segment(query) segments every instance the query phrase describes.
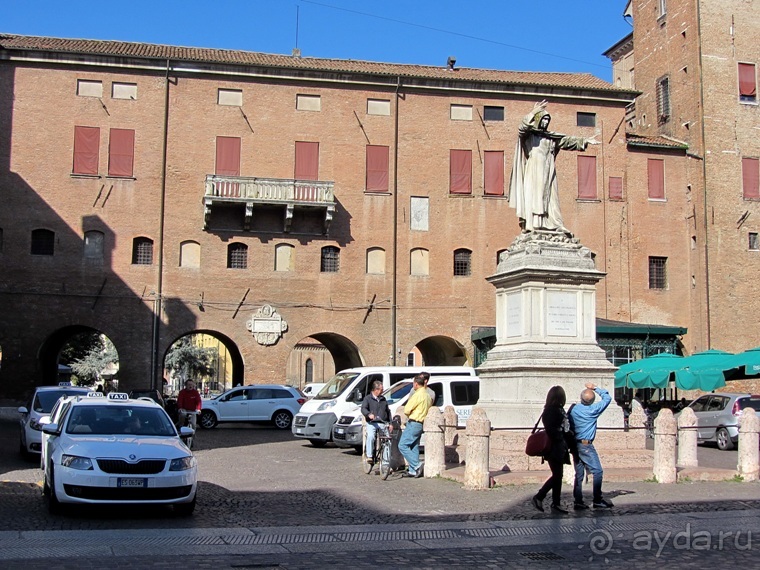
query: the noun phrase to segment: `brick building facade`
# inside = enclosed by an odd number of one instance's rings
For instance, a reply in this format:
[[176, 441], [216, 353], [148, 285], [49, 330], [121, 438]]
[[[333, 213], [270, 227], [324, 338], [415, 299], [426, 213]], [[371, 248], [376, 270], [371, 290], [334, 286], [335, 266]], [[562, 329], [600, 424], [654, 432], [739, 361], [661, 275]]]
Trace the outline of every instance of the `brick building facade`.
[[[678, 133], [640, 124], [648, 102], [639, 97], [631, 114], [635, 92], [584, 74], [529, 73], [316, 59], [220, 50], [0, 35], [0, 184], [5, 206], [0, 212], [0, 348], [0, 394], [14, 397], [37, 383], [53, 381], [59, 348], [73, 333], [94, 328], [110, 337], [120, 354], [120, 380], [125, 388], [158, 382], [164, 354], [176, 339], [200, 331], [221, 339], [233, 360], [232, 382], [284, 382], [303, 364], [295, 352], [316, 342], [328, 351], [336, 369], [359, 365], [402, 364], [415, 346], [426, 365], [473, 363], [473, 330], [494, 325], [494, 290], [485, 278], [495, 272], [498, 254], [509, 246], [520, 229], [506, 196], [519, 123], [537, 100], [548, 99], [553, 131], [596, 137], [602, 143], [582, 153], [564, 152], [557, 157], [564, 224], [596, 255], [597, 268], [608, 274], [597, 290], [597, 315], [603, 319], [684, 327], [690, 331], [683, 343], [689, 351], [707, 346], [706, 317], [701, 195], [695, 172], [703, 167], [693, 144]], [[723, 315], [725, 332], [712, 325], [712, 343], [723, 334], [726, 349], [747, 347], [730, 333], [731, 318]], [[637, 64], [634, 89], [647, 77]], [[634, 32], [635, 56], [646, 42]], [[637, 135], [627, 134], [629, 119], [634, 121]], [[735, 227], [725, 212], [724, 232]], [[724, 242], [713, 228], [710, 243]], [[710, 272], [715, 298], [719, 278]], [[747, 255], [737, 244], [731, 255]], [[730, 294], [743, 293], [738, 282]]]

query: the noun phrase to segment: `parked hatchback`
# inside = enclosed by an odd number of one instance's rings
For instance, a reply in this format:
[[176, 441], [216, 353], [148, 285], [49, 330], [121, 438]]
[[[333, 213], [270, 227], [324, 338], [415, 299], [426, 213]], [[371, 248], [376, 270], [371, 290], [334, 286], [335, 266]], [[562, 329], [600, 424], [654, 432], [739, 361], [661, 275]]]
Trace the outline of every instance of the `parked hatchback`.
[[289, 429], [294, 415], [298, 412], [301, 406], [307, 399], [297, 388], [283, 385], [267, 385], [242, 386], [231, 389], [212, 399], [203, 399], [199, 424], [204, 428], [212, 428], [222, 422], [271, 422], [277, 429]]
[[739, 424], [743, 409], [750, 407], [760, 412], [760, 395], [729, 393], [714, 393], [701, 396], [692, 402], [688, 407], [694, 411], [697, 420], [698, 442], [716, 442], [719, 449], [724, 450], [731, 450], [738, 440]]

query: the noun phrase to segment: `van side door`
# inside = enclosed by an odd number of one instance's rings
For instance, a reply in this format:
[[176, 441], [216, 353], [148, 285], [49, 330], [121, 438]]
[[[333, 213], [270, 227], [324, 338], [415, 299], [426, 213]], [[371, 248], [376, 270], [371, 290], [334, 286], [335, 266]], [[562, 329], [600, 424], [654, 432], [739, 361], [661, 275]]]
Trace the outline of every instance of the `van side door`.
[[465, 425], [471, 414], [473, 405], [476, 405], [479, 399], [479, 380], [465, 380], [464, 378], [460, 381], [455, 381], [450, 383], [451, 397], [452, 404], [457, 414], [457, 422], [460, 427], [466, 426]]

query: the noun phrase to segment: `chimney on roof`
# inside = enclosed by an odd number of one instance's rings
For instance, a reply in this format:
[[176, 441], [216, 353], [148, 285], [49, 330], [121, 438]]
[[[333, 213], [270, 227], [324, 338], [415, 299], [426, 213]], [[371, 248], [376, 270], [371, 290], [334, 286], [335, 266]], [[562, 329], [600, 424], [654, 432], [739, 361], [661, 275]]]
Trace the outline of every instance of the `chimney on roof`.
[[456, 63], [456, 57], [452, 56], [449, 56], [447, 60], [447, 66], [450, 71], [453, 71]]
[[301, 52], [300, 48], [293, 48], [292, 52], [292, 56], [296, 58], [300, 58], [301, 56]]

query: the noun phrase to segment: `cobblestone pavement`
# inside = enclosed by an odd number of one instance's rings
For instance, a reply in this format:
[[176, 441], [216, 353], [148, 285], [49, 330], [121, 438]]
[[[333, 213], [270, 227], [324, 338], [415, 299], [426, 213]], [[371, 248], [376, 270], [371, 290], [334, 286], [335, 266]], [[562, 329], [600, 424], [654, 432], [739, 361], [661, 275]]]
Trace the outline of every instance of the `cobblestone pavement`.
[[[647, 569], [666, 560], [691, 563], [696, 568], [715, 566], [728, 550], [737, 562], [753, 554], [730, 540], [719, 548], [699, 549], [664, 548], [657, 558], [650, 549], [633, 548], [631, 532], [683, 532], [687, 524], [702, 521], [708, 533], [728, 529], [727, 522], [739, 521], [735, 533], [752, 528], [745, 520], [760, 513], [759, 484], [732, 482], [661, 485], [646, 482], [605, 484], [606, 496], [616, 502], [614, 510], [573, 512], [561, 517], [537, 512], [528, 502], [537, 489], [522, 486], [502, 487], [486, 491], [468, 491], [447, 478], [411, 480], [392, 475], [387, 482], [361, 471], [359, 458], [353, 451], [333, 448], [316, 449], [289, 434], [266, 428], [229, 426], [199, 432], [195, 442], [201, 478], [197, 511], [191, 518], [175, 518], [169, 508], [77, 508], [62, 516], [48, 515], [38, 483], [41, 474], [34, 462], [24, 462], [17, 456], [17, 427], [10, 422], [0, 422], [0, 546], [1, 566], [9, 568], [103, 568], [103, 555], [109, 556], [108, 567], [184, 568], [189, 564], [171, 553], [179, 547], [193, 554], [192, 567], [239, 568], [349, 568], [361, 568], [386, 564], [422, 567], [586, 567], [597, 564], [616, 565], [622, 560]], [[593, 532], [602, 530], [619, 539], [610, 552], [599, 556], [590, 551]], [[104, 539], [95, 546], [107, 548], [105, 553], [80, 548], [83, 542], [99, 536]], [[56, 547], [78, 545], [78, 550], [49, 557]], [[29, 544], [20, 551], [4, 548], [13, 545]], [[144, 537], [159, 541], [158, 546], [144, 544]], [[565, 500], [571, 502], [570, 488], [563, 488]], [[361, 534], [336, 539], [350, 532]], [[117, 545], [109, 537], [120, 537]]]

